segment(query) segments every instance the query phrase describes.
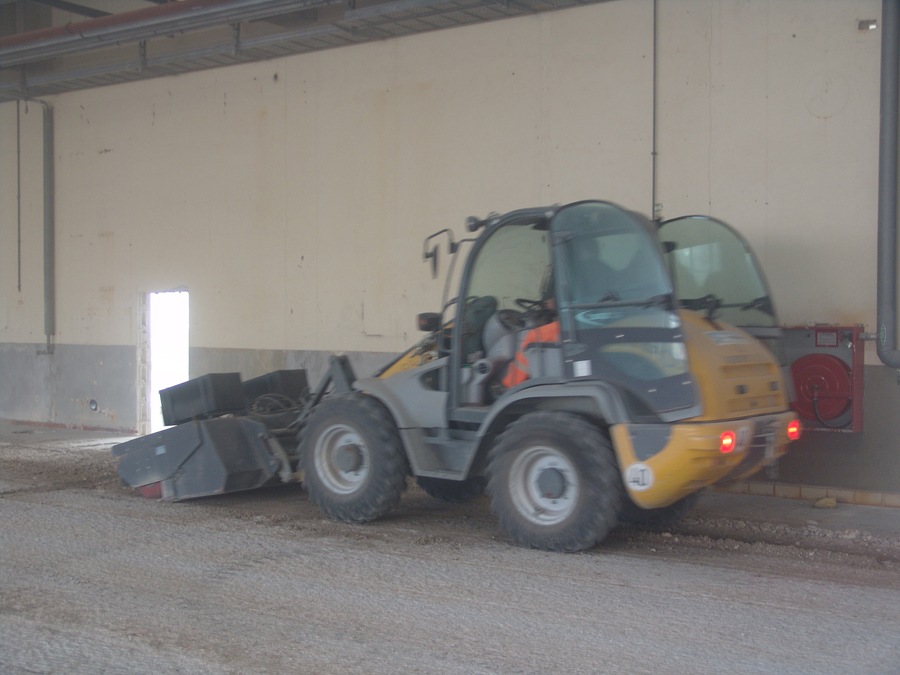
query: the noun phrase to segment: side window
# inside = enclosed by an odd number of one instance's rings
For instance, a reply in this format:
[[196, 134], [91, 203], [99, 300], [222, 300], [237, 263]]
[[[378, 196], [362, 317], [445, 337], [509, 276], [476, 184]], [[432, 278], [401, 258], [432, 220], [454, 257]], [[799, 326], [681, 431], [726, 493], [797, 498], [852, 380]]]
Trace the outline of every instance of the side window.
[[693, 304], [712, 294], [719, 302], [719, 318], [739, 326], [775, 326], [777, 322], [766, 287], [753, 254], [739, 237], [727, 226], [717, 220], [703, 217], [686, 217], [664, 223], [660, 229], [660, 238], [674, 247], [667, 257], [678, 297], [683, 307], [694, 308]]
[[465, 298], [465, 325], [463, 350], [466, 356], [482, 350], [481, 332], [490, 316], [499, 309], [524, 310], [518, 300], [538, 302], [544, 300], [549, 291], [551, 277], [551, 260], [549, 234], [544, 225], [540, 224], [513, 224], [505, 226], [494, 232], [478, 253], [473, 265]]
[[508, 225], [496, 231], [480, 250], [471, 274], [468, 292], [469, 298], [491, 296], [497, 300], [497, 309], [523, 309], [516, 303], [517, 299], [541, 301], [550, 275], [550, 251], [547, 231], [535, 229], [528, 225]]

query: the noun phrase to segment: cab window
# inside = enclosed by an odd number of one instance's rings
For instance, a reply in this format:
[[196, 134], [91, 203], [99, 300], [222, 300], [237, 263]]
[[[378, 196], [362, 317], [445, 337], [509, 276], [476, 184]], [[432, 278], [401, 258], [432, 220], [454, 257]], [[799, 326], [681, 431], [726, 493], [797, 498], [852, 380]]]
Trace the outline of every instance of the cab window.
[[522, 309], [520, 300], [540, 302], [550, 275], [550, 252], [547, 229], [538, 229], [540, 224], [522, 225], [506, 225], [495, 232], [478, 253], [471, 274], [468, 292], [469, 297], [495, 297], [497, 309]]

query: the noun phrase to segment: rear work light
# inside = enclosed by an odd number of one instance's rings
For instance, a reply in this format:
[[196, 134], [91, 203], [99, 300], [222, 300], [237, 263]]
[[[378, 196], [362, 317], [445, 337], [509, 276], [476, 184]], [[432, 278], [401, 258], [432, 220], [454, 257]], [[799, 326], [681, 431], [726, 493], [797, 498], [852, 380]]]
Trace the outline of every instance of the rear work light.
[[720, 452], [727, 454], [733, 451], [736, 445], [736, 434], [732, 431], [724, 431], [720, 436]]
[[793, 420], [788, 423], [787, 430], [787, 435], [790, 441], [794, 441], [798, 440], [801, 435], [801, 425], [799, 420]]

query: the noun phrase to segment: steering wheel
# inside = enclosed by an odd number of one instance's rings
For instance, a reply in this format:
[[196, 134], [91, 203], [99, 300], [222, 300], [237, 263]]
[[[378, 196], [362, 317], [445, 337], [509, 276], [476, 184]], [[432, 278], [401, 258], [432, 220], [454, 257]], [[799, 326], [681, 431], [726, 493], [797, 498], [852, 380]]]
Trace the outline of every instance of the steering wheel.
[[515, 301], [516, 304], [523, 308], [526, 312], [531, 311], [538, 310], [543, 308], [543, 302], [541, 301], [524, 298], [517, 298]]
[[514, 302], [526, 311], [520, 316], [524, 327], [531, 328], [549, 323], [557, 319], [556, 311], [545, 306], [544, 301], [540, 301], [524, 298], [518, 298]]

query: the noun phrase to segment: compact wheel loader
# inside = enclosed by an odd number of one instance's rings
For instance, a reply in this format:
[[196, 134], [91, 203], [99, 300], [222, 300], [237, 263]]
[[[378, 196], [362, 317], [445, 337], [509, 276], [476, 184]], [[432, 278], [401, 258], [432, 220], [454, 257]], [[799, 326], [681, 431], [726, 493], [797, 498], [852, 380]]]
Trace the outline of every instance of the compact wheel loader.
[[[425, 338], [374, 376], [357, 380], [345, 357], [332, 357], [331, 368], [287, 431], [273, 431], [256, 452], [272, 461], [258, 481], [275, 477], [279, 457], [300, 472], [310, 498], [330, 517], [352, 523], [376, 519], [397, 504], [411, 474], [429, 495], [455, 503], [487, 494], [502, 529], [519, 544], [544, 550], [580, 551], [598, 544], [619, 522], [662, 523], [684, 515], [704, 487], [738, 481], [774, 462], [801, 433], [777, 357], [780, 329], [766, 284], [748, 244], [728, 225], [706, 217], [685, 217], [659, 224], [608, 202], [586, 201], [563, 206], [520, 210], [466, 223], [475, 237], [457, 243], [446, 229], [426, 239], [425, 255], [436, 275], [439, 245], [429, 243], [446, 233], [452, 258], [441, 312], [418, 315]], [[470, 245], [454, 300], [446, 300], [461, 244]], [[278, 436], [288, 453], [279, 451]]]

